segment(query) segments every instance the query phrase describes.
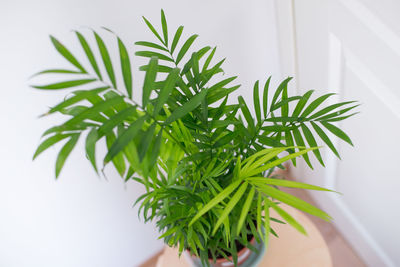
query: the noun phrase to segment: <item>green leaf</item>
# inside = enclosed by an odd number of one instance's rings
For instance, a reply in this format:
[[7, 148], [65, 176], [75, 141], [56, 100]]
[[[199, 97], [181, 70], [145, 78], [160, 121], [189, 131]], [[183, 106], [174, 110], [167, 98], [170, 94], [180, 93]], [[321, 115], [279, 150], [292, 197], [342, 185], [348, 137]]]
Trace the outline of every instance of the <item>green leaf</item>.
[[180, 106], [172, 112], [172, 114], [166, 119], [165, 124], [167, 125], [184, 116], [195, 109], [201, 102], [205, 97], [207, 93], [207, 89], [203, 89], [201, 92], [196, 95], [182, 106]]
[[[79, 105], [75, 105], [75, 106], [65, 109], [61, 110], [60, 113], [65, 115], [76, 116], [84, 111], [88, 109], [88, 107], [87, 106]], [[97, 117], [93, 117], [93, 120], [97, 121], [97, 120], [101, 118]]]
[[[277, 103], [272, 107], [271, 106], [271, 111], [273, 111], [277, 110], [277, 109], [282, 107], [282, 108], [286, 106], [286, 108], [288, 108], [288, 104], [293, 101], [301, 99], [301, 96], [294, 96], [292, 97], [286, 98], [283, 100]], [[282, 115], [286, 113], [284, 112], [282, 112]], [[289, 115], [287, 114], [287, 112], [285, 116]]]
[[167, 24], [164, 12], [165, 11], [161, 10], [161, 20], [163, 33], [164, 41], [165, 46], [168, 47], [168, 31]]
[[329, 123], [325, 121], [324, 121], [320, 123], [331, 132], [338, 137], [353, 146], [353, 144], [349, 136], [345, 133], [339, 128], [334, 125]]
[[[120, 154], [114, 155], [116, 156], [112, 158], [112, 162], [115, 168], [121, 176], [123, 176], [125, 172], [126, 168], [124, 156], [121, 152]], [[115, 132], [110, 132], [106, 137], [106, 143], [108, 150], [110, 149], [115, 142], [116, 141], [116, 137], [114, 133]]]
[[96, 81], [96, 79], [80, 79], [78, 80], [65, 81], [61, 82], [45, 85], [33, 85], [32, 87], [39, 89], [50, 90], [65, 89], [69, 88], [86, 84]]
[[[68, 125], [63, 124], [55, 127], [59, 127], [60, 132], [61, 131], [83, 130], [84, 130], [91, 126], [97, 127], [98, 125], [99, 127], [98, 122], [103, 123], [108, 119], [101, 114], [89, 114], [85, 112], [90, 108], [86, 106], [77, 105], [72, 107], [71, 107], [60, 111], [61, 114], [66, 115], [72, 116], [72, 119], [77, 116], [81, 119], [83, 120], [79, 121], [75, 120], [73, 121], [78, 123], [68, 123]], [[95, 122], [97, 123], [89, 122], [84, 122], [82, 121], [86, 119], [91, 120]], [[80, 114], [85, 114], [89, 116], [91, 117], [84, 117]], [[51, 133], [50, 129], [45, 133]]]
[[168, 62], [173, 62], [174, 60], [168, 56], [167, 56], [163, 54], [151, 51], [138, 51], [134, 54], [137, 56], [146, 57], [153, 58], [151, 57], [156, 57], [161, 60], [170, 61]]
[[193, 234], [193, 237], [192, 237], [195, 242], [195, 243], [200, 250], [200, 252], [204, 251], [204, 249], [195, 231]]
[[101, 37], [95, 32], [93, 31], [99, 50], [105, 67], [106, 71], [111, 82], [114, 88], [117, 88], [116, 84], [116, 80], [113, 68], [111, 59], [105, 44]]
[[194, 228], [189, 228], [189, 234], [188, 232], [187, 242], [188, 242], [191, 249], [191, 253], [192, 251], [198, 258], [199, 256], [198, 251], [194, 242], [193, 235], [193, 231], [192, 229]]
[[[274, 94], [271, 104], [271, 107], [273, 107], [277, 101], [282, 92], [286, 89], [287, 91], [287, 86], [289, 82], [292, 78], [293, 77], [289, 77], [282, 81], [281, 83], [278, 87]], [[286, 116], [282, 114], [283, 118], [284, 117]]]
[[38, 156], [44, 151], [55, 144], [64, 139], [71, 136], [71, 134], [56, 134], [52, 136], [43, 141], [38, 147], [35, 152], [33, 158], [33, 160]]
[[124, 178], [124, 181], [125, 183], [132, 179], [136, 178], [135, 177], [131, 177], [135, 174], [135, 170], [131, 167], [129, 167], [127, 172]]
[[203, 215], [207, 212], [226, 198], [240, 185], [241, 181], [242, 180], [238, 180], [232, 183], [216, 196], [200, 209], [190, 222], [189, 225], [190, 227], [195, 222]]
[[161, 89], [154, 107], [153, 116], [157, 116], [160, 111], [165, 103], [166, 103], [171, 93], [175, 87], [176, 82], [179, 76], [180, 70], [179, 68], [174, 68], [170, 73], [166, 79], [165, 82], [164, 87]]
[[50, 35], [50, 38], [54, 46], [59, 53], [72, 64], [76, 67], [83, 73], [87, 73], [86, 71], [78, 61], [65, 46], [61, 43], [54, 37]]
[[217, 148], [225, 145], [232, 141], [239, 133], [235, 131], [236, 132], [231, 132], [218, 139], [213, 146], [215, 148]]
[[152, 42], [142, 41], [137, 41], [139, 42], [135, 42], [135, 45], [137, 45], [153, 48], [161, 50], [165, 52], [169, 52], [167, 51], [169, 50], [159, 45]]
[[319, 97], [312, 102], [311, 102], [309, 106], [307, 107], [306, 108], [301, 115], [301, 117], [305, 117], [315, 110], [319, 105], [323, 103], [326, 99], [333, 95], [335, 95], [335, 93], [330, 93]]
[[203, 74], [206, 71], [209, 65], [210, 64], [213, 57], [215, 53], [216, 49], [216, 48], [215, 46], [205, 61], [203, 65], [202, 72]]
[[224, 119], [226, 120], [215, 120], [211, 121], [211, 123], [210, 128], [213, 129], [224, 127], [235, 124], [239, 124], [241, 122], [234, 120], [236, 121], [230, 120]]
[[338, 152], [329, 138], [321, 128], [315, 123], [311, 121], [311, 123], [313, 127], [316, 132], [320, 137], [327, 145], [338, 158], [341, 159], [339, 154]]
[[[256, 174], [258, 173], [256, 172], [260, 173], [265, 170], [260, 171], [257, 169], [264, 167], [263, 163], [264, 164], [268, 164], [268, 160], [269, 161], [287, 149], [286, 147], [282, 147], [276, 148], [277, 147], [274, 148], [264, 149], [257, 152], [249, 157], [243, 161], [243, 164], [246, 163], [242, 169], [240, 175], [242, 177], [249, 177]], [[275, 166], [270, 166], [273, 167]]]
[[196, 81], [196, 83], [200, 83], [199, 72], [199, 59], [196, 52], [195, 52], [191, 54], [193, 55], [192, 56], [190, 60], [190, 61], [192, 64], [192, 70], [194, 77]]
[[211, 48], [210, 46], [206, 46], [202, 48], [197, 51], [196, 53], [198, 57], [198, 60], [202, 59], [202, 58]]
[[180, 229], [176, 226], [174, 227], [169, 229], [163, 234], [159, 237], [157, 238], [160, 239], [164, 238], [173, 234], [178, 230]]
[[148, 27], [153, 33], [157, 38], [158, 40], [165, 45], [165, 44], [162, 38], [161, 37], [150, 22], [143, 16], [144, 17], [142, 17]]
[[97, 103], [91, 107], [79, 113], [63, 124], [63, 126], [67, 127], [71, 126], [76, 125], [85, 120], [86, 119], [90, 119], [99, 115], [100, 112], [104, 112], [108, 110], [118, 104], [122, 102], [123, 102], [123, 98], [121, 96], [117, 96], [103, 101], [98, 103]]
[[203, 80], [199, 87], [201, 87], [205, 86], [208, 81], [216, 74], [224, 71], [221, 69], [221, 65], [224, 63], [225, 59], [223, 59], [220, 61], [210, 69], [205, 71], [202, 76], [203, 76]]
[[268, 205], [272, 207], [281, 217], [293, 227], [301, 233], [305, 235], [307, 235], [306, 231], [302, 225], [298, 222], [289, 214], [273, 202], [265, 198], [265, 199], [268, 203]]
[[96, 73], [100, 80], [102, 80], [102, 76], [97, 63], [94, 55], [88, 43], [82, 34], [77, 31], [75, 31], [75, 32], [84, 51], [93, 69]]
[[136, 108], [135, 106], [131, 106], [117, 113], [104, 123], [98, 130], [98, 137], [100, 138], [103, 136], [107, 135], [117, 126], [123, 123], [126, 119], [134, 114], [135, 114]]
[[98, 125], [94, 123], [79, 123], [75, 125], [67, 125], [69, 126], [62, 125], [58, 125], [50, 128], [45, 131], [42, 135], [42, 137], [54, 133], [62, 133], [68, 131], [81, 131], [85, 130], [90, 127], [97, 127]]
[[98, 171], [96, 161], [95, 151], [96, 149], [96, 144], [98, 140], [98, 134], [96, 128], [92, 128], [92, 129], [88, 134], [86, 140], [85, 148], [86, 150], [86, 154], [88, 158], [96, 172], [97, 173]]
[[[224, 114], [224, 113], [228, 98], [228, 97], [229, 96], [225, 97], [220, 106], [215, 109], [209, 110], [209, 115], [213, 117], [211, 118], [214, 120], [219, 120]], [[216, 111], [215, 113], [213, 112], [214, 110]]]
[[215, 90], [214, 93], [212, 93], [208, 94], [207, 99], [207, 103], [210, 105], [225, 97], [230, 95], [233, 92], [240, 88], [240, 85], [237, 85], [230, 88], [220, 88], [219, 90]]
[[56, 169], [55, 174], [57, 179], [61, 171], [66, 160], [71, 152], [75, 146], [79, 138], [80, 134], [75, 134], [73, 135], [72, 135], [68, 142], [62, 147], [58, 155], [56, 162]]
[[156, 123], [153, 123], [147, 130], [145, 133], [144, 137], [141, 141], [138, 149], [138, 153], [140, 162], [142, 162], [148, 150], [150, 143], [154, 137], [154, 133], [156, 125]]
[[146, 107], [150, 97], [151, 93], [155, 86], [155, 82], [157, 74], [158, 59], [156, 57], [152, 57], [148, 65], [148, 69], [147, 69], [143, 86], [142, 101], [142, 105], [144, 108]]
[[274, 125], [270, 125], [268, 126], [264, 126], [260, 128], [265, 131], [267, 133], [283, 132], [292, 130], [297, 127], [296, 126], [292, 126]]
[[[290, 131], [285, 131], [285, 138], [286, 146], [291, 147], [295, 146], [294, 145], [294, 142], [293, 137]], [[291, 159], [292, 162], [295, 167], [296, 165], [296, 158]], [[294, 150], [292, 149], [288, 149], [289, 153], [294, 153]]]
[[32, 77], [33, 77], [44, 74], [81, 74], [81, 71], [70, 70], [62, 69], [49, 69], [47, 70], [41, 71], [31, 76]]
[[289, 115], [289, 102], [291, 101], [288, 101], [288, 88], [286, 83], [286, 85], [282, 91], [282, 97], [280, 102], [278, 103], [275, 102], [271, 104], [271, 108], [280, 105], [281, 109], [281, 115], [285, 117]]
[[[260, 235], [261, 237], [262, 235], [262, 231], [261, 220], [262, 204], [261, 193], [257, 193], [258, 197], [257, 198], [257, 215], [256, 219], [257, 223], [257, 228]], [[265, 230], [267, 230], [266, 228]]]
[[293, 188], [299, 188], [303, 189], [321, 191], [336, 192], [336, 191], [313, 185], [294, 181], [277, 179], [262, 177], [251, 177], [245, 179], [251, 183], [258, 183], [271, 185], [278, 186]]
[[209, 116], [208, 114], [209, 108], [208, 110], [209, 106], [208, 108], [207, 98], [204, 98], [201, 103], [201, 111], [203, 124], [204, 124], [207, 129], [209, 124], [208, 121]]
[[275, 117], [271, 118], [265, 119], [265, 121], [272, 122], [283, 122], [281, 123], [288, 122], [300, 122], [305, 120], [305, 118], [301, 117]]
[[124, 82], [129, 98], [132, 98], [132, 78], [131, 65], [128, 52], [124, 44], [123, 43], [119, 37], [118, 40], [118, 44], [120, 55], [121, 71], [122, 69], [123, 78]]
[[320, 121], [335, 122], [340, 121], [348, 118], [360, 113], [361, 112], [356, 112], [354, 113], [353, 113], [349, 115], [337, 117], [325, 119], [326, 120], [322, 120]]
[[329, 120], [338, 116], [344, 114], [353, 109], [361, 105], [359, 104], [357, 105], [351, 106], [351, 107], [339, 110], [340, 111], [333, 112], [324, 116], [317, 118], [316, 120], [320, 121], [324, 121]]
[[297, 104], [293, 112], [292, 117], [298, 117], [301, 112], [314, 91], [315, 90], [309, 90], [303, 95]]
[[104, 162], [107, 163], [110, 161], [126, 147], [133, 139], [137, 134], [141, 128], [144, 122], [147, 118], [147, 116], [143, 116], [139, 118], [134, 122], [119, 136], [118, 137], [114, 143], [113, 143], [104, 159]]
[[178, 53], [176, 60], [176, 64], [180, 64], [179, 63], [182, 59], [190, 47], [198, 36], [199, 35], [195, 35], [197, 34], [190, 36], [184, 44]]
[[297, 197], [274, 188], [271, 186], [267, 185], [263, 182], [250, 181], [253, 185], [257, 186], [258, 190], [262, 191], [265, 194], [273, 198], [283, 202], [291, 206], [303, 211], [327, 221], [328, 221], [332, 218], [329, 215], [321, 210]]
[[[167, 73], [169, 74], [173, 69], [173, 68], [168, 66], [162, 65], [158, 65], [157, 68], [157, 72], [160, 73]], [[147, 71], [149, 67], [148, 65], [143, 65], [145, 66], [140, 66], [139, 69], [141, 71]]]
[[234, 242], [231, 243], [232, 248], [231, 248], [230, 252], [232, 256], [234, 266], [237, 266], [238, 264], [238, 255], [236, 245], [236, 243]]
[[171, 54], [173, 54], [178, 43], [181, 36], [182, 32], [184, 28], [183, 26], [180, 26], [177, 30], [174, 36], [173, 41], [171, 47]]
[[[316, 141], [310, 129], [303, 123], [301, 124], [301, 128], [306, 139], [308, 144], [311, 146], [309, 147], [316, 147], [318, 146]], [[322, 157], [318, 148], [312, 151], [320, 163], [321, 165], [325, 167]]]
[[197, 93], [199, 90], [199, 88], [191, 72], [188, 72], [184, 73], [184, 75], [187, 79], [189, 82], [190, 88], [191, 86], [193, 90]]
[[251, 205], [253, 201], [255, 193], [255, 187], [252, 187], [247, 197], [242, 209], [241, 214], [239, 218], [237, 230], [237, 235], [239, 235], [242, 227], [247, 216]]
[[256, 115], [257, 120], [260, 125], [262, 124], [261, 117], [260, 101], [259, 96], [259, 81], [256, 81], [255, 85], [254, 83], [253, 93], [253, 97], [254, 107]]
[[214, 235], [217, 230], [219, 227], [228, 216], [239, 200], [240, 200], [244, 193], [247, 188], [248, 184], [249, 183], [245, 182], [239, 188], [236, 193], [232, 196], [231, 200], [230, 200], [220, 216], [214, 227], [212, 235]]
[[267, 80], [264, 86], [263, 97], [263, 110], [264, 118], [267, 118], [268, 110], [268, 96], [269, 86], [271, 78], [271, 75]]
[[[301, 150], [297, 152], [293, 153], [281, 158], [279, 158], [271, 162], [269, 162], [257, 168], [254, 168], [247, 173], [246, 172], [246, 177], [249, 177], [258, 174], [277, 166], [282, 163], [293, 158], [295, 158], [304, 154], [311, 150], [318, 149], [316, 148], [309, 148], [307, 149]], [[284, 147], [282, 148], [276, 148], [268, 149], [272, 152], [270, 152], [273, 157], [277, 155], [276, 153], [281, 152], [291, 147]], [[263, 163], [266, 161], [264, 160], [263, 160], [259, 163]], [[266, 155], [267, 158], [270, 159], [269, 155]]]
[[285, 147], [283, 146], [285, 145], [278, 141], [274, 138], [263, 135], [259, 135], [258, 134], [257, 139], [261, 144], [271, 147]]
[[[239, 127], [241, 126], [244, 128], [239, 121], [235, 120], [236, 121], [232, 121], [232, 119], [236, 119], [235, 116], [238, 110], [238, 107], [234, 107], [236, 108], [229, 114], [230, 113], [225, 114], [226, 116], [226, 120], [229, 121], [233, 122], [229, 124], [235, 125]], [[223, 133], [225, 132], [228, 125], [225, 126], [227, 127], [221, 127], [217, 129], [214, 132], [211, 137], [211, 140], [214, 140]], [[240, 123], [235, 123], [238, 122]], [[234, 129], [235, 130], [236, 132], [236, 129]], [[237, 130], [238, 133], [239, 135], [239, 133]]]
[[265, 247], [268, 248], [270, 231], [270, 217], [269, 206], [269, 202], [267, 198], [264, 198], [264, 229], [265, 233], [264, 234], [264, 239]]
[[334, 104], [327, 107], [315, 113], [311, 116], [308, 118], [311, 119], [317, 118], [325, 114], [331, 111], [344, 105], [356, 102], [357, 101], [346, 101], [348, 102], [343, 102]]
[[162, 139], [162, 133], [163, 129], [161, 129], [158, 134], [155, 141], [151, 152], [151, 156], [149, 162], [150, 169], [151, 167], [152, 169], [155, 163], [156, 165], [157, 159], [159, 155]]
[[239, 96], [238, 99], [240, 106], [240, 107], [245, 118], [248, 124], [248, 128], [251, 130], [254, 130], [254, 121], [250, 112], [242, 96]]
[[180, 257], [184, 249], [184, 236], [182, 235], [181, 239], [179, 241], [179, 251], [178, 253], [179, 257]]
[[[292, 131], [293, 133], [294, 138], [296, 143], [299, 147], [305, 147], [305, 144], [302, 136], [300, 131], [297, 128]], [[312, 169], [313, 169], [312, 165], [310, 161], [307, 153], [306, 153], [302, 155], [308, 166]]]

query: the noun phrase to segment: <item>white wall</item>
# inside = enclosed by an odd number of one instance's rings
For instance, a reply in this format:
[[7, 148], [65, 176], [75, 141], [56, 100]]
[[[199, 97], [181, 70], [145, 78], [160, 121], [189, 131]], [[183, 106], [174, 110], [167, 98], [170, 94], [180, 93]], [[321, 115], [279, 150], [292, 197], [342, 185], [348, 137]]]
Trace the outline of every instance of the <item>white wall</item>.
[[[58, 180], [54, 180], [54, 165], [57, 149], [50, 149], [33, 163], [31, 158], [43, 130], [61, 121], [59, 116], [38, 120], [37, 116], [60, 100], [65, 92], [42, 92], [29, 88], [28, 76], [47, 67], [62, 67], [67, 65], [52, 47], [47, 34], [53, 34], [80, 55], [79, 48], [71, 29], [81, 29], [85, 26], [93, 27], [106, 26], [116, 31], [129, 46], [130, 53], [134, 52], [133, 42], [151, 37], [141, 20], [141, 14], [158, 23], [160, 7], [165, 9], [169, 23], [175, 28], [184, 23], [186, 33], [200, 33], [199, 43], [217, 45], [219, 57], [227, 57], [225, 71], [229, 74], [240, 74], [239, 80], [244, 86], [238, 92], [250, 100], [251, 85], [255, 79], [263, 79], [270, 74], [278, 76], [278, 62], [273, 1], [260, 0], [242, 1], [176, 1], [124, 1], [87, 1], [80, 0], [58, 1], [29, 1], [1, 0], [0, 5], [0, 88], [0, 232], [0, 266], [14, 267], [39, 266], [86, 266], [136, 266], [162, 247], [162, 242], [156, 240], [157, 234], [153, 225], [140, 222], [137, 217], [137, 209], [130, 206], [144, 190], [132, 181], [125, 185], [111, 168], [107, 169], [108, 180], [97, 178], [83, 155], [82, 143], [72, 154]], [[135, 75], [136, 91], [143, 78], [140, 74]], [[137, 58], [133, 63], [137, 68]]]

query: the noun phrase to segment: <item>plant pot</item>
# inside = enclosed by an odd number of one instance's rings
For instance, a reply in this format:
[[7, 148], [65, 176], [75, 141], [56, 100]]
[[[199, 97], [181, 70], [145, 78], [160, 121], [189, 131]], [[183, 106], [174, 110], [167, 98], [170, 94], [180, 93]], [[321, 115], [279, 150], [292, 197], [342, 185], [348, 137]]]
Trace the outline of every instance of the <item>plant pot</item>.
[[[238, 252], [238, 267], [256, 267], [261, 260], [265, 252], [264, 242], [257, 242], [254, 237], [250, 242], [256, 248], [258, 252], [254, 252], [247, 248], [244, 248]], [[210, 263], [210, 266], [215, 267], [234, 267], [233, 261], [231, 256], [229, 257], [230, 261], [224, 258], [218, 258], [214, 264], [213, 259], [209, 259]], [[203, 267], [200, 259], [195, 256], [190, 256], [189, 252], [185, 252], [186, 255], [193, 267]]]

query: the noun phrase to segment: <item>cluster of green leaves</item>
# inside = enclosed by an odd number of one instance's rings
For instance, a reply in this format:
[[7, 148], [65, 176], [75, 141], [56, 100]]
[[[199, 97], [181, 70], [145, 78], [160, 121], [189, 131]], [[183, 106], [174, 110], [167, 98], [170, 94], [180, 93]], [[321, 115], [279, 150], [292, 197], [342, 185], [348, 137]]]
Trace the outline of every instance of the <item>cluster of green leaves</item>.
[[165, 242], [171, 246], [179, 246], [180, 253], [186, 249], [200, 257], [204, 265], [208, 265], [209, 254], [213, 259], [231, 256], [236, 264], [237, 258], [237, 242], [254, 250], [247, 236], [268, 242], [269, 233], [276, 234], [270, 226], [270, 221], [284, 222], [269, 216], [269, 208], [274, 209], [282, 219], [304, 234], [304, 228], [277, 204], [282, 202], [326, 220], [331, 219], [326, 213], [296, 197], [279, 190], [279, 186], [329, 191], [316, 186], [273, 178], [271, 174], [276, 167], [283, 168], [282, 163], [302, 156], [311, 168], [309, 153], [313, 153], [320, 163], [324, 164], [316, 139], [322, 140], [339, 158], [337, 150], [326, 133], [328, 131], [351, 144], [350, 138], [331, 122], [343, 120], [355, 114], [347, 113], [357, 106], [354, 101], [342, 102], [321, 108], [321, 106], [332, 94], [322, 95], [309, 103], [313, 90], [301, 96], [288, 97], [288, 85], [290, 78], [283, 81], [273, 93], [270, 89], [270, 77], [265, 84], [260, 98], [259, 80], [255, 83], [253, 94], [255, 120], [241, 95], [236, 104], [228, 104], [229, 95], [241, 85], [231, 85], [237, 77], [225, 77], [222, 70], [223, 60], [213, 63], [216, 49], [208, 46], [193, 50], [193, 44], [198, 36], [192, 35], [182, 41], [183, 26], [178, 27], [171, 41], [165, 16], [162, 10], [160, 32], [144, 17], [145, 22], [159, 43], [147, 41], [135, 42], [144, 49], [136, 52], [136, 56], [149, 58], [148, 64], [140, 67], [145, 73], [141, 100], [136, 99], [132, 84], [131, 58], [126, 47], [120, 38], [116, 36], [121, 74], [117, 75], [111, 55], [103, 38], [95, 31], [91, 32], [95, 46], [91, 45], [88, 36], [76, 31], [76, 36], [91, 66], [84, 66], [63, 44], [51, 36], [51, 40], [57, 50], [75, 69], [51, 69], [43, 71], [38, 74], [55, 74], [73, 77], [65, 81], [32, 87], [44, 90], [54, 90], [80, 88], [70, 91], [69, 97], [50, 109], [45, 115], [60, 113], [69, 117], [66, 121], [47, 130], [43, 135], [44, 139], [35, 153], [34, 158], [50, 147], [65, 140], [56, 160], [56, 178], [81, 136], [85, 136], [85, 153], [95, 171], [99, 171], [96, 156], [96, 145], [105, 138], [107, 152], [103, 159], [103, 166], [112, 163], [125, 181], [134, 180], [144, 185], [147, 192], [136, 200], [140, 205], [139, 211], [146, 221], [155, 220]]

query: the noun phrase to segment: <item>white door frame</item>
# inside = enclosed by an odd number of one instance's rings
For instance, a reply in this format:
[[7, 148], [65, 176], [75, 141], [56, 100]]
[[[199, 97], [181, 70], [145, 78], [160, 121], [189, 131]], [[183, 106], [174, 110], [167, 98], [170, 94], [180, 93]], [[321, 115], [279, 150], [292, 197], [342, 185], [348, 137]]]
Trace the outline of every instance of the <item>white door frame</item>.
[[[368, 266], [385, 266], [394, 267], [395, 265], [391, 259], [368, 232], [358, 219], [351, 211], [342, 199], [340, 195], [332, 194], [328, 194], [322, 195], [312, 191], [310, 193], [322, 209], [326, 210], [334, 219], [335, 225]], [[297, 52], [296, 41], [296, 21], [295, 4], [294, 0], [275, 0], [277, 26], [280, 55], [281, 72], [282, 76], [293, 76], [295, 81], [299, 79], [298, 74]], [[341, 46], [341, 42], [337, 39], [335, 35], [330, 34], [329, 39], [330, 66], [329, 67], [329, 83], [330, 91], [340, 92], [341, 74], [342, 64], [347, 64], [347, 67], [352, 69], [356, 75], [361, 75], [364, 79], [368, 76], [372, 86], [376, 87], [382, 87], [383, 85], [377, 84], [378, 80], [374, 80], [374, 75], [364, 68], [352, 54]], [[357, 16], [356, 17], [362, 21], [368, 21], [368, 26], [373, 28], [373, 32], [380, 34], [380, 38], [394, 45], [399, 45], [394, 48], [400, 51], [400, 39], [371, 12], [356, 0], [338, 0]], [[325, 150], [329, 153], [325, 155], [327, 167], [324, 172], [324, 185], [329, 188], [335, 190], [336, 180], [336, 170], [337, 160], [331, 151]], [[301, 173], [301, 169], [294, 172], [296, 177], [300, 177]], [[302, 93], [295, 83], [297, 94]], [[333, 142], [337, 141], [334, 136], [330, 136]], [[343, 62], [344, 55], [346, 55], [346, 62]]]

